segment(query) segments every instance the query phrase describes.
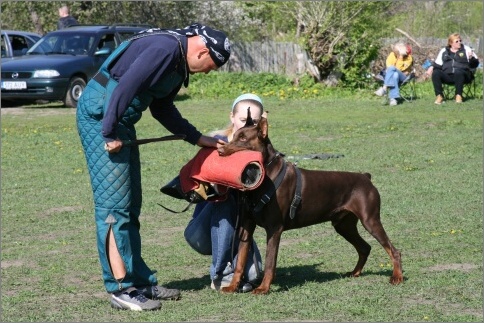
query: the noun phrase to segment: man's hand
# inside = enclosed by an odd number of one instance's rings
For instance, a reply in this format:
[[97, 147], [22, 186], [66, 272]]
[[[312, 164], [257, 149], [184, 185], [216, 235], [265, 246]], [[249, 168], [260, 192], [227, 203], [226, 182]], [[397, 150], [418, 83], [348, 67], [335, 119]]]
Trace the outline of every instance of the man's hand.
[[223, 140], [208, 136], [202, 135], [199, 139], [197, 143], [198, 146], [203, 147], [211, 147], [218, 148], [222, 147], [225, 143]]
[[112, 153], [116, 153], [120, 151], [123, 145], [122, 141], [118, 139], [108, 143], [105, 143], [104, 148], [107, 152]]

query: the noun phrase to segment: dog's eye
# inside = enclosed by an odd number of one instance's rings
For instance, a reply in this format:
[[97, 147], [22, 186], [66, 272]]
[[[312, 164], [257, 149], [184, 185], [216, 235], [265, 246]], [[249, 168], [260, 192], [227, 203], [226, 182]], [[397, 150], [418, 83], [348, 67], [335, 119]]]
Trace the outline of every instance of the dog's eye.
[[247, 137], [243, 135], [242, 135], [240, 136], [239, 136], [238, 140], [243, 142], [247, 141]]

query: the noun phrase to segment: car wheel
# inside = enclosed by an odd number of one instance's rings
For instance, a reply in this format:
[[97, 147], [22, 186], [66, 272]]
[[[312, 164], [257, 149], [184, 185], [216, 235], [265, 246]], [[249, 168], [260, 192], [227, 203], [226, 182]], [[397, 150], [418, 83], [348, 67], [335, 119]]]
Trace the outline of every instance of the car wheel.
[[77, 107], [77, 103], [83, 91], [86, 86], [86, 82], [82, 78], [78, 77], [73, 77], [70, 82], [68, 88], [64, 102], [65, 105], [71, 107], [75, 108]]

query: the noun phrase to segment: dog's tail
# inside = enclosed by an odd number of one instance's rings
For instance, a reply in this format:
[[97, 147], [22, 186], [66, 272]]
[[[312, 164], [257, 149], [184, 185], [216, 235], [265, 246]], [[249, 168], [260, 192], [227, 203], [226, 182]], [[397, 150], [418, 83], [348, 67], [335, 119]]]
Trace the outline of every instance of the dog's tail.
[[366, 175], [371, 181], [371, 174], [369, 173], [364, 173], [365, 177]]

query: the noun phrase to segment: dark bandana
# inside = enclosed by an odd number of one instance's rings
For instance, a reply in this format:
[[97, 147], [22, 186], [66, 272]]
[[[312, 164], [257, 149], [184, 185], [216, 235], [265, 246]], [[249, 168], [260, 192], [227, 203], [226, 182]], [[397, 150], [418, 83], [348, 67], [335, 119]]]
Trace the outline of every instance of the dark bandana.
[[190, 37], [198, 35], [204, 41], [206, 46], [209, 50], [210, 55], [215, 64], [220, 67], [226, 63], [230, 56], [230, 43], [228, 37], [222, 31], [216, 30], [198, 23], [195, 23], [182, 29], [167, 29], [153, 28], [142, 31], [132, 38], [137, 38], [142, 37], [147, 34], [165, 33], [169, 33], [187, 36]]
[[229, 40], [225, 34], [221, 31], [213, 29], [207, 26], [202, 25], [198, 23], [195, 23], [182, 29], [175, 29], [174, 31], [179, 34], [189, 36], [193, 36], [198, 35], [205, 42], [206, 46], [209, 50], [211, 57], [217, 66], [219, 67], [225, 64], [228, 60], [230, 56], [230, 44]]

